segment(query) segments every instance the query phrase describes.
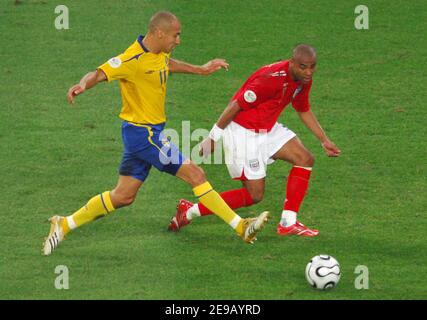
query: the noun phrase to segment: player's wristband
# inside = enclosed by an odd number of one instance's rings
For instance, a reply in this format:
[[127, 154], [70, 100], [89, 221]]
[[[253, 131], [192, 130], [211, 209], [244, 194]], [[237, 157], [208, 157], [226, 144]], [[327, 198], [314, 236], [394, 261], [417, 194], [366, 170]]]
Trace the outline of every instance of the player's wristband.
[[219, 128], [215, 123], [209, 134], [209, 138], [216, 142], [222, 137], [224, 129]]

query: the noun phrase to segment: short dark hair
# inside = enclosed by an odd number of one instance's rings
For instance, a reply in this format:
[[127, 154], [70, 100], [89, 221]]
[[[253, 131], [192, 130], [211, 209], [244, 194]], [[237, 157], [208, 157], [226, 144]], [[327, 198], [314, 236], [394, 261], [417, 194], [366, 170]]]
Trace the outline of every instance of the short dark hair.
[[152, 16], [149, 23], [148, 28], [149, 32], [153, 32], [157, 29], [164, 29], [169, 27], [171, 23], [175, 21], [179, 21], [177, 17], [175, 15], [168, 11], [159, 11]]
[[293, 58], [295, 58], [297, 56], [308, 56], [312, 57], [317, 55], [316, 49], [312, 46], [308, 44], [301, 43], [301, 44], [296, 45], [293, 50]]

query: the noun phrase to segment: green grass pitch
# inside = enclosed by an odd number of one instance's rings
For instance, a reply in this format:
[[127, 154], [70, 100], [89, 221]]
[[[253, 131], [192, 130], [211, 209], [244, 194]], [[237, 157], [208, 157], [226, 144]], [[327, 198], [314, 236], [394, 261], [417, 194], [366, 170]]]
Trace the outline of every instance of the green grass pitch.
[[[356, 1], [224, 1], [145, 1], [81, 0], [60, 2], [48, 0], [0, 0], [0, 174], [2, 185], [0, 204], [0, 299], [361, 299], [427, 299], [426, 194], [426, 20], [425, 1], [363, 1], [369, 9], [369, 30], [357, 30], [354, 26]], [[119, 117], [120, 97], [117, 83], [100, 85], [77, 98], [75, 106], [69, 106], [65, 98], [67, 90], [86, 73], [127, 48], [139, 34], [145, 34], [148, 18], [157, 10], [171, 10], [182, 21], [182, 42], [172, 56], [199, 65], [215, 57], [226, 58], [231, 70], [204, 77], [175, 74], [169, 78], [167, 101], [168, 127], [180, 131], [182, 120], [191, 121], [191, 128], [210, 129], [234, 92], [253, 71], [263, 65], [289, 57], [291, 48], [300, 41], [310, 43], [318, 49], [318, 70], [314, 78], [311, 96], [312, 109], [331, 138], [342, 150], [342, 156], [335, 159], [326, 157], [316, 139], [303, 126], [290, 106], [279, 119], [297, 133], [316, 158], [310, 187], [302, 208], [301, 221], [322, 231], [318, 239], [280, 238], [274, 233], [282, 208], [289, 165], [278, 162], [269, 167], [264, 201], [254, 207], [238, 210], [245, 218], [269, 209], [273, 217], [253, 246], [245, 245], [229, 227], [213, 216], [195, 220], [192, 225], [178, 233], [170, 233], [165, 229], [180, 197], [195, 201], [190, 187], [179, 180], [153, 170], [133, 205], [73, 232], [51, 257], [41, 257], [40, 248], [49, 227], [47, 218], [55, 214], [71, 214], [95, 194], [115, 187], [122, 148]], [[304, 269], [311, 257], [322, 252], [336, 257], [342, 268], [341, 281], [335, 289], [325, 292], [316, 291], [305, 282]], [[209, 179], [218, 191], [239, 187], [240, 183], [230, 180], [224, 165], [202, 165]], [[55, 7], [61, 3], [69, 8], [70, 30], [55, 30]], [[69, 269], [69, 290], [55, 289], [55, 267], [63, 264]], [[357, 290], [354, 284], [358, 264], [369, 268], [369, 289]]]

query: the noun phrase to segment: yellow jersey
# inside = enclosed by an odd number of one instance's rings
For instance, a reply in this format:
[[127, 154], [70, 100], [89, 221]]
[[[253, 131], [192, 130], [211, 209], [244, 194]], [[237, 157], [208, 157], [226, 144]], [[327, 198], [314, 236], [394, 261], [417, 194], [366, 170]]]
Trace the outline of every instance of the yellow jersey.
[[142, 124], [160, 124], [166, 121], [165, 107], [166, 87], [169, 71], [168, 63], [170, 54], [164, 53], [155, 54], [150, 52], [142, 43], [144, 36], [139, 36], [139, 38], [123, 53], [109, 60], [97, 68], [104, 72], [108, 81], [119, 80], [122, 99], [122, 107], [120, 115], [121, 119], [132, 122]]

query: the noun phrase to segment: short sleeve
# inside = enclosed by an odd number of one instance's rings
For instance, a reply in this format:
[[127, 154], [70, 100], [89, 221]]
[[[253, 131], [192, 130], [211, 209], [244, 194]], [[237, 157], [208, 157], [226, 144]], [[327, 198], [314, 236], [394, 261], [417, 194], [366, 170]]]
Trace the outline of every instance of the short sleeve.
[[294, 97], [292, 101], [292, 105], [296, 111], [301, 112], [305, 112], [309, 110], [310, 108], [309, 98], [309, 94], [311, 87], [312, 82], [310, 81], [311, 82], [307, 85], [303, 86], [301, 90], [296, 90], [294, 94]]
[[115, 80], [122, 79], [128, 79], [134, 76], [136, 72], [137, 66], [138, 55], [132, 57], [127, 54], [122, 54], [112, 58], [97, 68], [104, 72], [107, 78], [108, 82]]
[[244, 85], [239, 91], [235, 97], [239, 105], [243, 110], [253, 108], [271, 98], [275, 95], [276, 91], [274, 84], [270, 82], [268, 77], [258, 77], [252, 80], [251, 80]]

